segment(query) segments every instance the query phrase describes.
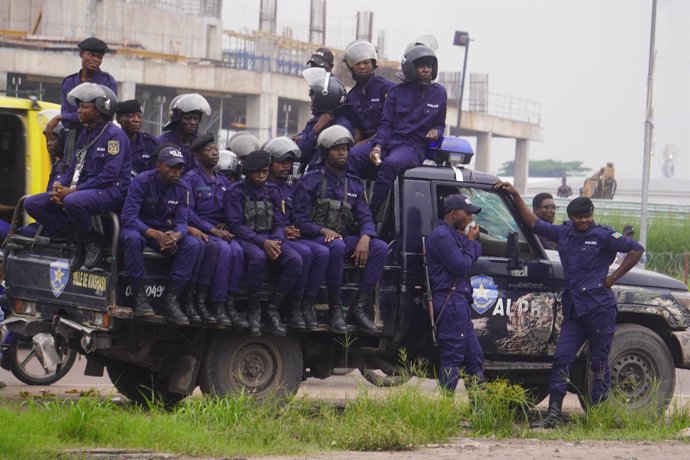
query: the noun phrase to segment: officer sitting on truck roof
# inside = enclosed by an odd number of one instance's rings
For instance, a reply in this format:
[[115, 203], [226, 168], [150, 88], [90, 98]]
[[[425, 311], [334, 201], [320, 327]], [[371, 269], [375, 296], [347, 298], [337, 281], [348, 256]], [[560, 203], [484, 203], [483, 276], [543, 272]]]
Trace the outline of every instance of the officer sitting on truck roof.
[[184, 157], [176, 146], [162, 144], [155, 153], [157, 160], [156, 169], [139, 174], [132, 180], [121, 215], [122, 229], [121, 234], [124, 250], [124, 266], [134, 294], [133, 311], [135, 316], [145, 317], [154, 315], [154, 311], [147, 299], [146, 294], [144, 256], [144, 248], [148, 247], [172, 257], [173, 261], [167, 277], [163, 299], [166, 317], [173, 323], [184, 325], [189, 324], [189, 320], [180, 307], [178, 295], [189, 281], [198, 258], [203, 250], [204, 242], [187, 234], [189, 193], [184, 185], [179, 182], [184, 165]]
[[170, 103], [168, 115], [169, 121], [163, 128], [164, 133], [160, 135], [157, 139], [160, 144], [169, 144], [176, 145], [183, 155], [185, 162], [185, 172], [190, 170], [196, 166], [195, 160], [193, 154], [190, 149], [191, 145], [198, 136], [198, 131], [203, 115], [210, 116], [211, 112], [211, 108], [207, 100], [201, 95], [194, 93], [188, 93], [176, 96]]
[[52, 186], [52, 191], [31, 196], [25, 201], [25, 210], [43, 226], [50, 236], [60, 231], [64, 237], [75, 238], [79, 245], [70, 262], [70, 269], [77, 269], [83, 264], [90, 269], [100, 262], [103, 235], [92, 227], [90, 216], [120, 211], [131, 177], [130, 143], [125, 132], [111, 122], [117, 102], [115, 94], [108, 87], [84, 82], [69, 93], [68, 98], [71, 103], [79, 106], [77, 112], [84, 127], [76, 141], [76, 152], [67, 169]]
[[[185, 174], [182, 179], [190, 191], [189, 212], [189, 234], [206, 241], [206, 249], [197, 274], [196, 286], [189, 286], [184, 304], [190, 320], [213, 320], [206, 308], [207, 294], [212, 314], [219, 324], [226, 326], [248, 327], [247, 319], [235, 309], [235, 299], [244, 271], [244, 257], [241, 245], [227, 229], [224, 217], [224, 196], [231, 184], [225, 176], [215, 171], [219, 158], [219, 153], [213, 132], [198, 137], [190, 148], [194, 152], [198, 166]], [[195, 305], [201, 317], [195, 315]]]
[[230, 231], [238, 237], [242, 246], [247, 264], [244, 281], [248, 292], [248, 318], [250, 335], [259, 335], [261, 331], [260, 323], [261, 309], [259, 294], [264, 279], [267, 266], [267, 259], [280, 266], [280, 273], [277, 279], [264, 316], [269, 330], [273, 334], [281, 336], [286, 335], [286, 330], [281, 320], [279, 310], [287, 295], [291, 292], [300, 276], [303, 264], [301, 256], [290, 245], [286, 244], [285, 231], [286, 222], [282, 207], [279, 188], [267, 182], [271, 157], [269, 153], [260, 150], [251, 153], [244, 158], [242, 168], [246, 178], [234, 184], [225, 195], [224, 204], [225, 216]]
[[131, 147], [132, 171], [135, 175], [144, 171], [154, 169], [156, 165], [156, 160], [151, 155], [159, 143], [156, 137], [146, 132], [141, 131], [143, 110], [140, 102], [135, 99], [131, 100], [123, 101], [118, 104], [116, 112], [116, 120], [125, 132], [130, 140]]
[[387, 252], [387, 244], [378, 238], [374, 226], [373, 219], [366, 202], [362, 183], [357, 177], [346, 173], [348, 153], [353, 141], [350, 132], [344, 126], [336, 125], [326, 129], [319, 135], [318, 146], [320, 153], [325, 159], [325, 166], [303, 176], [295, 192], [293, 200], [293, 216], [303, 238], [309, 238], [327, 246], [330, 251], [330, 258], [326, 277], [327, 281], [331, 327], [334, 332], [346, 332], [346, 323], [343, 317], [341, 293], [345, 258], [349, 256], [357, 268], [363, 271], [356, 298], [348, 312], [348, 318], [356, 321], [363, 330], [369, 333], [377, 333], [378, 329], [365, 311], [369, 304], [376, 284], [382, 275]]

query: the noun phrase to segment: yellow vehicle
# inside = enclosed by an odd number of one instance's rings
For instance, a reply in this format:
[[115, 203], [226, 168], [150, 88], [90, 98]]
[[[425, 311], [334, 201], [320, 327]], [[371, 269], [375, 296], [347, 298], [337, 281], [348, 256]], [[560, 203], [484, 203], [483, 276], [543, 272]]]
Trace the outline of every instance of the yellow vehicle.
[[589, 178], [585, 179], [583, 187], [580, 191], [580, 196], [594, 198], [613, 199], [617, 188], [617, 183], [615, 179], [615, 171], [613, 163], [609, 162], [603, 167]]
[[[6, 205], [14, 205], [23, 195], [39, 193], [45, 191], [50, 171], [50, 160], [43, 131], [48, 120], [39, 112], [50, 109], [59, 111], [60, 105], [36, 100], [0, 96], [0, 203]], [[0, 218], [9, 221], [13, 218], [11, 213], [3, 213]]]

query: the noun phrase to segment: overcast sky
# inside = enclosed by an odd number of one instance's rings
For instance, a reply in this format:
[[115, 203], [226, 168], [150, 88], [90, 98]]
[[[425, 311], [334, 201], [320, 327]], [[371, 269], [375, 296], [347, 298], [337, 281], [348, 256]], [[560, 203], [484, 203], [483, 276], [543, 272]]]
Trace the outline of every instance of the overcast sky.
[[[462, 48], [452, 46], [454, 30], [468, 31], [471, 37], [468, 73], [489, 73], [489, 91], [541, 102], [541, 123], [544, 134], [543, 142], [530, 144], [530, 159], [581, 160], [589, 168], [600, 168], [607, 161], [613, 161], [620, 178], [641, 178], [646, 90], [652, 0], [327, 0], [328, 40], [338, 47], [354, 38], [357, 11], [373, 11], [375, 31], [386, 31], [386, 53], [390, 59], [399, 59], [407, 42], [421, 33], [434, 33], [440, 44], [438, 54], [441, 70], [459, 71], [462, 63]], [[660, 177], [664, 147], [669, 143], [676, 147], [676, 178], [690, 179], [690, 0], [658, 0], [656, 43], [657, 55], [654, 90], [655, 155], [652, 159], [652, 178]], [[257, 29], [260, 0], [224, 0], [223, 18], [226, 29]], [[308, 29], [310, 0], [278, 0], [278, 32], [287, 24], [299, 32]], [[494, 139], [491, 169], [495, 173], [502, 163], [513, 158], [514, 141]]]

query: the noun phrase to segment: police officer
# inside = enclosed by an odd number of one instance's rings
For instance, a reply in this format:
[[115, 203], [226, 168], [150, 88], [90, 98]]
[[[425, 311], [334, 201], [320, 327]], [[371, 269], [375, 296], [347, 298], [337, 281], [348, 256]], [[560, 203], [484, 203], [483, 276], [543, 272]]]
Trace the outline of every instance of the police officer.
[[142, 124], [142, 116], [143, 110], [140, 102], [135, 99], [123, 101], [118, 104], [116, 112], [116, 120], [127, 135], [130, 141], [132, 162], [132, 171], [135, 175], [144, 171], [154, 169], [156, 161], [152, 157], [152, 153], [156, 148], [158, 144], [158, 140], [152, 135], [141, 130]]
[[291, 327], [298, 329], [313, 329], [319, 326], [313, 308], [321, 285], [326, 275], [329, 259], [329, 250], [322, 244], [306, 239], [301, 238], [301, 232], [295, 225], [292, 217], [293, 195], [295, 188], [292, 178], [293, 165], [301, 156], [298, 146], [289, 137], [277, 137], [267, 142], [263, 149], [270, 153], [272, 157], [268, 180], [279, 188], [281, 196], [283, 210], [288, 224], [285, 228], [286, 243], [299, 253], [303, 261], [302, 273], [289, 297], [292, 304], [290, 309], [291, 313], [288, 323]]
[[159, 143], [176, 145], [183, 154], [185, 161], [185, 171], [189, 171], [196, 166], [193, 154], [190, 149], [191, 145], [198, 136], [198, 129], [203, 115], [210, 116], [211, 112], [210, 105], [204, 97], [195, 93], [189, 93], [176, 96], [170, 103], [168, 115], [170, 120], [163, 128], [164, 133], [160, 135], [157, 139]]
[[241, 178], [241, 174], [238, 156], [230, 150], [224, 149], [219, 151], [219, 157], [217, 165], [214, 169], [217, 173], [223, 175], [228, 180], [229, 184], [233, 184]]
[[[186, 310], [193, 314], [195, 306], [204, 320], [212, 320], [206, 309], [206, 300], [207, 294], [213, 316], [221, 325], [244, 327], [248, 326], [246, 319], [236, 310], [235, 299], [244, 271], [244, 256], [241, 246], [227, 229], [224, 217], [224, 196], [230, 185], [228, 179], [214, 170], [219, 160], [219, 153], [213, 132], [198, 137], [190, 148], [194, 152], [198, 166], [185, 174], [182, 179], [190, 191], [189, 233], [207, 243], [205, 253], [197, 273], [195, 289], [188, 287], [188, 296], [185, 302]], [[190, 299], [193, 289], [195, 293], [194, 300]]]
[[117, 102], [116, 96], [109, 88], [92, 83], [83, 83], [72, 90], [68, 96], [70, 103], [79, 106], [77, 112], [84, 127], [76, 141], [76, 152], [67, 169], [52, 186], [52, 191], [29, 197], [25, 203], [25, 210], [43, 226], [49, 235], [55, 235], [59, 230], [65, 235], [76, 236], [80, 243], [70, 263], [72, 269], [79, 268], [83, 262], [87, 267], [94, 267], [100, 261], [103, 236], [91, 226], [91, 215], [120, 211], [131, 176], [131, 164], [129, 140], [123, 130], [111, 123]]
[[348, 171], [357, 174], [370, 165], [369, 154], [373, 146], [373, 139], [378, 129], [385, 101], [388, 93], [395, 84], [385, 78], [374, 75], [377, 64], [377, 53], [373, 44], [364, 40], [357, 40], [346, 47], [344, 60], [356, 84], [347, 94], [347, 101], [351, 106], [354, 113], [355, 135], [355, 143], [348, 157]]
[[124, 250], [124, 264], [134, 295], [133, 312], [135, 316], [151, 316], [155, 313], [146, 297], [145, 270], [143, 252], [145, 247], [149, 247], [173, 258], [164, 291], [165, 314], [172, 323], [184, 325], [189, 324], [189, 320], [180, 307], [178, 295], [191, 278], [196, 261], [203, 250], [203, 243], [187, 233], [189, 192], [186, 187], [179, 182], [185, 164], [183, 155], [175, 146], [163, 144], [158, 147], [155, 153], [157, 158], [156, 169], [141, 173], [132, 180], [121, 215], [122, 229], [121, 234]]
[[317, 140], [320, 133], [329, 126], [338, 125], [346, 127], [350, 133], [355, 133], [350, 117], [352, 113], [346, 105], [346, 99], [347, 93], [344, 85], [333, 76], [319, 68], [304, 70], [303, 75], [310, 89], [309, 93], [311, 100], [312, 117], [307, 122], [304, 129], [298, 136], [297, 144], [302, 154], [300, 170], [304, 171], [308, 166], [312, 168], [318, 166], [322, 159], [317, 150]]
[[242, 160], [249, 154], [260, 149], [260, 144], [258, 139], [252, 134], [246, 131], [240, 131], [233, 134], [228, 141], [228, 149], [236, 155], [239, 163], [238, 170], [241, 176], [242, 169], [241, 171]]
[[[498, 182], [495, 188], [506, 191], [513, 197], [523, 220], [538, 235], [543, 235], [556, 242], [563, 267], [565, 285], [562, 297], [563, 321], [554, 357], [549, 390], [549, 405], [546, 417], [532, 426], [552, 429], [561, 423], [562, 402], [567, 390], [567, 380], [570, 368], [584, 342], [589, 341], [591, 368], [594, 378], [590, 399], [595, 405], [606, 398], [610, 387], [610, 370], [608, 358], [615, 330], [617, 310], [616, 296], [610, 288], [641, 259], [644, 249], [639, 243], [620, 234], [609, 227], [597, 225], [593, 219], [594, 205], [588, 197], [578, 197], [568, 204], [567, 213], [570, 220], [560, 225], [554, 225], [540, 219], [530, 211], [515, 188], [507, 182]], [[609, 267], [618, 252], [627, 252], [626, 256], [621, 265], [609, 274]]]
[[443, 202], [444, 218], [428, 237], [426, 244], [427, 264], [432, 293], [437, 338], [440, 351], [439, 385], [448, 392], [454, 392], [459, 378], [460, 367], [464, 367], [467, 374], [476, 379], [483, 378], [483, 354], [471, 320], [472, 288], [470, 282], [470, 268], [481, 254], [481, 246], [478, 241], [479, 225], [472, 226], [474, 215], [482, 209], [473, 205], [467, 197], [461, 194], [454, 194], [446, 197]]
[[406, 170], [421, 165], [426, 155], [427, 142], [439, 140], [445, 128], [446, 106], [447, 97], [445, 89], [439, 84], [433, 83], [438, 71], [438, 62], [433, 50], [422, 44], [411, 46], [402, 59], [401, 66], [405, 81], [390, 90], [386, 99], [379, 128], [373, 142], [374, 146], [370, 153], [370, 161], [374, 164], [380, 164], [377, 179], [374, 186], [371, 201], [371, 211], [376, 216], [388, 195], [396, 178]]
[[357, 268], [363, 270], [356, 297], [348, 312], [348, 319], [354, 320], [366, 333], [377, 333], [378, 329], [365, 311], [370, 301], [376, 284], [382, 275], [387, 252], [387, 244], [378, 238], [370, 211], [365, 200], [364, 187], [358, 178], [346, 173], [348, 152], [353, 142], [350, 132], [344, 126], [336, 125], [325, 129], [318, 137], [318, 147], [325, 160], [325, 166], [303, 176], [294, 194], [293, 217], [302, 236], [325, 245], [331, 251], [326, 278], [328, 290], [331, 330], [341, 333], [346, 331], [346, 323], [343, 317], [341, 293], [345, 257], [351, 258]]
[[260, 307], [259, 291], [262, 287], [268, 260], [280, 266], [280, 272], [264, 315], [269, 331], [274, 334], [282, 336], [286, 334], [286, 330], [281, 320], [279, 310], [281, 305], [299, 278], [302, 270], [303, 263], [301, 257], [290, 245], [284, 244], [286, 220], [282, 208], [280, 192], [274, 184], [267, 182], [271, 157], [269, 153], [260, 150], [251, 153], [244, 158], [242, 165], [246, 178], [234, 184], [225, 195], [224, 204], [225, 216], [231, 232], [239, 238], [247, 264], [244, 281], [248, 292], [248, 318], [250, 335], [260, 335]]
[[[532, 201], [532, 208], [534, 213], [538, 218], [547, 222], [553, 224], [558, 207], [556, 205], [552, 195], [549, 193], [540, 193], [535, 195]], [[545, 249], [555, 250], [557, 245], [556, 242], [542, 235], [536, 235]]]
[[320, 47], [313, 52], [310, 58], [307, 62], [306, 65], [311, 68], [323, 68], [327, 72], [331, 72], [334, 66], [334, 55], [332, 51], [328, 48], [324, 47]]

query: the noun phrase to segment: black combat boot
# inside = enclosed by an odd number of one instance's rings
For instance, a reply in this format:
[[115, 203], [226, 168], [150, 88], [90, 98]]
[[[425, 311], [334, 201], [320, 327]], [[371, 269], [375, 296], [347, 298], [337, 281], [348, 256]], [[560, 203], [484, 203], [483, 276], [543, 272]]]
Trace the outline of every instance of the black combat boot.
[[307, 330], [313, 330], [318, 328], [318, 323], [316, 315], [314, 309], [314, 299], [303, 299], [301, 306], [302, 314], [305, 324]]
[[224, 307], [224, 303], [220, 302], [213, 302], [211, 305], [211, 309], [213, 313], [218, 324], [225, 327], [229, 327], [233, 324], [230, 318], [226, 314]]
[[235, 298], [233, 292], [228, 292], [228, 296], [227, 300], [225, 304], [225, 311], [232, 322], [233, 326], [237, 328], [246, 328], [250, 325], [247, 320], [246, 315], [238, 311], [235, 306]]
[[530, 428], [552, 429], [561, 425], [563, 421], [562, 418], [562, 407], [563, 399], [555, 399], [550, 397], [546, 416], [542, 419], [534, 422], [530, 424]]
[[197, 284], [196, 286], [194, 298], [194, 304], [202, 322], [206, 324], [215, 324], [221, 321], [211, 313], [207, 307], [206, 301], [208, 290], [208, 285], [203, 285]]
[[300, 299], [291, 299], [289, 302], [289, 313], [288, 326], [292, 328], [300, 330], [304, 330], [306, 326], [305, 320], [302, 313], [301, 305], [302, 303]]
[[331, 331], [338, 333], [345, 333], [347, 330], [347, 325], [343, 313], [341, 294], [340, 289], [330, 288], [329, 286], [329, 307], [330, 327]]
[[165, 305], [165, 312], [167, 317], [172, 323], [180, 325], [189, 325], [189, 320], [182, 310], [178, 300], [178, 296], [180, 288], [179, 284], [171, 280], [166, 283], [163, 296], [163, 301]]
[[366, 294], [358, 293], [354, 303], [350, 307], [347, 316], [348, 320], [355, 321], [362, 330], [367, 333], [374, 334], [379, 332], [375, 324], [366, 314], [365, 309], [370, 300], [370, 295]]
[[102, 256], [103, 237], [97, 230], [91, 230], [83, 237], [83, 241], [85, 254], [83, 265], [88, 269], [92, 269], [98, 265]]
[[248, 320], [249, 334], [252, 336], [257, 336], [261, 335], [261, 303], [257, 293], [251, 293], [249, 294], [247, 311], [248, 315]]
[[73, 247], [70, 260], [69, 261], [69, 267], [71, 271], [76, 271], [80, 269], [84, 263], [86, 255], [85, 248], [83, 241], [78, 239], [73, 241], [72, 245]]
[[139, 317], [151, 317], [155, 315], [155, 312], [150, 304], [147, 299], [146, 292], [146, 288], [143, 284], [133, 289], [134, 293], [133, 306], [132, 308], [134, 316]]
[[265, 323], [270, 333], [279, 336], [285, 336], [287, 331], [281, 320], [279, 309], [284, 300], [285, 295], [274, 292], [269, 301], [269, 303], [264, 315], [265, 319]]
[[194, 303], [194, 285], [188, 284], [182, 291], [180, 295], [180, 303], [183, 311], [191, 323], [201, 323], [201, 318], [196, 309]]

